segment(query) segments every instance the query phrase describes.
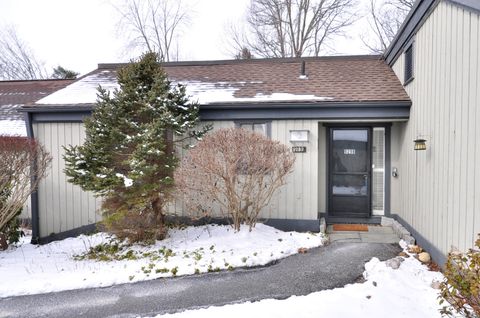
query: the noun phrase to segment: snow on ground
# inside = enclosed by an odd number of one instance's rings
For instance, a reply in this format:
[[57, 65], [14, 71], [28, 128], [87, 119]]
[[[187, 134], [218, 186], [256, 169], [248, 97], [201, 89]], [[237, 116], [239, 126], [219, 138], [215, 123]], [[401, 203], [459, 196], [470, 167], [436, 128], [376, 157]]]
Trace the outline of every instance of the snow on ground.
[[0, 135], [11, 136], [26, 136], [26, 129], [25, 122], [22, 120], [0, 120]]
[[427, 318], [441, 317], [439, 312], [440, 306], [437, 299], [438, 290], [431, 287], [432, 282], [439, 282], [443, 280], [443, 275], [438, 272], [432, 272], [413, 257], [408, 257], [401, 265], [399, 269], [395, 270], [374, 258], [365, 265], [364, 277], [366, 282], [347, 285], [343, 288], [322, 291], [303, 296], [293, 296], [285, 300], [268, 299], [253, 303], [249, 302], [239, 304], [208, 308], [158, 316], [157, 318], [171, 318], [206, 317], [210, 318], [221, 317], [237, 318], [254, 317], [278, 317], [319, 318], [323, 317], [348, 318], [356, 317], [375, 318], [401, 318]]
[[275, 260], [297, 253], [299, 248], [310, 248], [322, 245], [325, 239], [321, 234], [309, 233], [285, 232], [259, 223], [250, 233], [247, 226], [236, 234], [231, 227], [211, 225], [170, 230], [168, 238], [150, 246], [133, 246], [122, 251], [125, 260], [104, 261], [92, 260], [74, 260], [74, 256], [83, 254], [97, 244], [109, 244], [113, 238], [104, 233], [65, 239], [40, 246], [28, 244], [30, 237], [25, 237], [20, 245], [0, 252], [0, 276], [2, 280], [0, 287], [0, 297], [41, 293], [92, 287], [99, 287], [176, 275], [184, 275], [242, 267], [264, 265]]

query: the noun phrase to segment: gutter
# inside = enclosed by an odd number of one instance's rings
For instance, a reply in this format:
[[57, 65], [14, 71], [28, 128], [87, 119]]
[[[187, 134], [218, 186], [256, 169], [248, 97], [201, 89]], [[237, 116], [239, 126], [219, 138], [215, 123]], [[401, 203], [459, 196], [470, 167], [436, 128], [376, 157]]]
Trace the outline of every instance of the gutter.
[[[349, 101], [345, 102], [327, 101], [297, 102], [258, 102], [254, 103], [248, 102], [222, 102], [200, 105], [200, 110], [217, 110], [240, 109], [250, 110], [253, 109], [290, 109], [303, 108], [312, 109], [326, 107], [353, 107], [357, 108], [368, 107], [408, 107], [412, 105], [411, 100], [401, 100], [391, 101], [387, 100], [385, 101]], [[54, 105], [46, 105], [31, 107], [32, 106], [23, 107], [18, 111], [28, 113], [58, 113], [62, 112], [67, 113], [86, 113], [94, 110], [94, 104], [85, 104], [79, 107], [78, 105], [64, 105], [60, 106]]]

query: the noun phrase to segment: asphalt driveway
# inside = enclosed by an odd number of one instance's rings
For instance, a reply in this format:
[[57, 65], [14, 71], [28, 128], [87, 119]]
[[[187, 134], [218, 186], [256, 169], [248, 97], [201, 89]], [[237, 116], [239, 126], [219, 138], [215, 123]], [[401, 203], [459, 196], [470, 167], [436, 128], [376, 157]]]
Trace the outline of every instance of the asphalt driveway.
[[45, 294], [14, 297], [0, 299], [0, 317], [130, 317], [147, 316], [215, 305], [220, 305], [272, 298], [282, 299], [294, 295], [304, 295], [317, 291], [339, 287], [355, 281], [364, 272], [364, 264], [374, 257], [385, 260], [396, 256], [401, 250], [398, 244], [354, 243], [335, 242], [327, 246], [313, 249], [304, 254], [293, 255], [271, 266], [259, 268], [155, 280], [114, 286], [106, 288], [84, 289]]

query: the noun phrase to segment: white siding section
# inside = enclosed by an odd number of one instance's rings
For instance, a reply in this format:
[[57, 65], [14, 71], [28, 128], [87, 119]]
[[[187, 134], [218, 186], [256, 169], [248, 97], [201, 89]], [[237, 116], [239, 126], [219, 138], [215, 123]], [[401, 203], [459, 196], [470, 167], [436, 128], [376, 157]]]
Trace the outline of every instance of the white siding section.
[[[445, 254], [449, 251], [452, 245], [462, 250], [472, 247], [477, 233], [480, 232], [480, 147], [480, 56], [480, 14], [443, 1], [435, 9], [415, 36], [414, 49], [414, 80], [405, 87], [413, 102], [409, 123], [396, 123], [392, 129], [392, 167], [398, 167], [399, 178], [392, 178], [392, 195], [391, 202], [392, 212], [396, 213]], [[418, 137], [424, 137], [427, 141], [427, 150], [414, 152], [412, 141]], [[393, 66], [395, 73], [403, 82], [403, 54]]]
[[92, 194], [82, 191], [80, 187], [71, 184], [67, 182], [67, 178], [63, 171], [65, 167], [65, 163], [63, 159], [64, 151], [62, 146], [73, 145], [78, 145], [82, 143], [85, 137], [85, 131], [82, 123], [36, 123], [34, 126], [34, 134], [37, 140], [42, 143], [53, 158], [50, 171], [47, 177], [40, 182], [38, 191], [39, 201], [40, 235], [42, 237], [48, 236], [49, 234], [62, 232], [100, 221], [101, 217], [96, 212], [100, 205], [100, 202], [94, 198]]

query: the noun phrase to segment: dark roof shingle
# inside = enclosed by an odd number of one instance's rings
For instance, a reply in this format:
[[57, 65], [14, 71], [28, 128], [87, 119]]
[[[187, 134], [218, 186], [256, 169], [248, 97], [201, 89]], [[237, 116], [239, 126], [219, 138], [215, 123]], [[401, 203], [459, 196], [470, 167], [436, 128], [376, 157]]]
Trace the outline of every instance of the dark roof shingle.
[[23, 120], [23, 114], [18, 113], [16, 109], [23, 106], [32, 104], [38, 100], [66, 86], [72, 82], [72, 80], [26, 80], [24, 81], [0, 81], [0, 120]]
[[[380, 56], [362, 56], [315, 57], [287, 59], [263, 59], [220, 61], [182, 62], [164, 63], [163, 66], [171, 81], [184, 83], [187, 87], [187, 92], [201, 104], [217, 104], [275, 102], [303, 103], [308, 102], [373, 102], [406, 101], [410, 100], [402, 85], [392, 70]], [[93, 104], [96, 99], [96, 89], [100, 84], [110, 90], [116, 87], [116, 71], [125, 64], [100, 64], [98, 69], [68, 86], [37, 102], [37, 106], [84, 105]], [[305, 65], [307, 79], [300, 78], [302, 61]]]

